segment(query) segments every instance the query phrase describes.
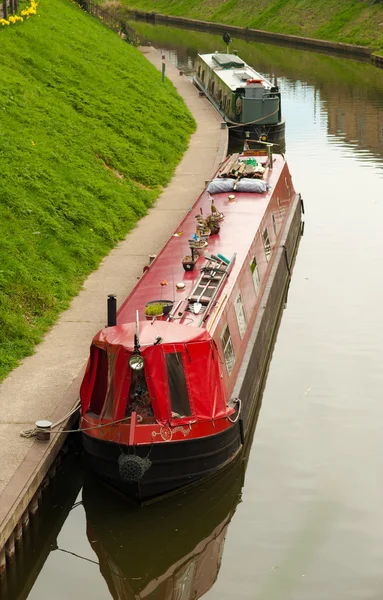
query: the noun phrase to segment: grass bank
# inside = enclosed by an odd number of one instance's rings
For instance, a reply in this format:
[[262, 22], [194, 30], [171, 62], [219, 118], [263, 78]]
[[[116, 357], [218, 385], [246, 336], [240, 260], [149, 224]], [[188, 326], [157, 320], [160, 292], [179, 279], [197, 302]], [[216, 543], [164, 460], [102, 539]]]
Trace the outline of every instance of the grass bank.
[[[233, 25], [264, 30], [277, 33], [288, 34], [359, 45], [368, 46], [379, 52], [383, 52], [383, 3], [376, 0], [299, 0], [259, 0], [253, 3], [245, 0], [121, 0], [125, 6], [141, 10]], [[102, 4], [106, 0], [99, 0]]]
[[0, 380], [16, 365], [19, 360], [32, 352], [35, 345], [78, 291], [86, 277], [109, 251], [147, 211], [169, 180], [186, 147], [196, 124], [170, 82], [161, 83], [161, 76], [139, 52], [67, 0], [41, 0], [37, 16], [0, 30], [1, 57], [0, 66]]

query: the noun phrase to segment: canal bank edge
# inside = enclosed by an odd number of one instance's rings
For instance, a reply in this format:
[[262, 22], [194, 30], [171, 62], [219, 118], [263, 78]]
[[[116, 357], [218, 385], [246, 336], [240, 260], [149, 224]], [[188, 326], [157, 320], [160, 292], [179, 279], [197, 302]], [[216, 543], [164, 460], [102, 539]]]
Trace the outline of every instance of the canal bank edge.
[[[35, 419], [46, 418], [56, 421], [64, 417], [77, 401], [79, 388], [92, 336], [105, 324], [106, 302], [107, 294], [114, 292], [122, 299], [126, 297], [142, 273], [142, 269], [149, 261], [149, 254], [155, 254], [172, 233], [185, 213], [192, 205], [227, 154], [228, 144], [228, 129], [222, 126], [221, 118], [206, 98], [200, 97], [195, 86], [172, 65], [166, 62], [166, 76], [171, 80], [196, 120], [197, 129], [191, 137], [189, 147], [176, 169], [174, 177], [159, 197], [155, 205], [127, 236], [104, 260], [98, 270], [89, 276], [82, 291], [37, 348], [34, 355], [26, 359], [0, 386], [2, 397], [16, 403], [19, 397], [26, 403], [31, 398], [30, 407]], [[7, 562], [13, 558], [17, 547], [26, 531], [30, 516], [38, 511], [39, 491], [65, 440], [66, 434], [54, 435], [49, 443], [27, 440], [31, 444], [25, 452], [25, 439], [16, 437], [22, 426], [15, 417], [6, 423], [10, 431], [8, 442], [12, 450], [6, 458], [11, 465], [12, 472], [0, 494], [0, 575], [6, 571]], [[142, 47], [141, 52], [160, 71], [164, 62], [159, 52], [151, 47]], [[73, 376], [62, 376], [62, 366], [63, 357], [71, 356]], [[49, 414], [41, 414], [41, 399], [48, 397], [53, 408]], [[31, 373], [37, 374], [31, 385]], [[121, 271], [125, 274], [122, 282]]]
[[263, 40], [271, 43], [305, 48], [345, 56], [343, 57], [356, 58], [368, 62], [380, 68], [383, 68], [383, 56], [373, 53], [370, 47], [348, 44], [286, 34], [274, 33], [266, 31], [242, 27], [187, 18], [129, 9], [129, 13], [137, 20], [143, 20], [149, 22], [156, 22], [171, 25], [177, 25], [186, 28], [223, 34], [227, 32], [241, 38], [246, 39]]

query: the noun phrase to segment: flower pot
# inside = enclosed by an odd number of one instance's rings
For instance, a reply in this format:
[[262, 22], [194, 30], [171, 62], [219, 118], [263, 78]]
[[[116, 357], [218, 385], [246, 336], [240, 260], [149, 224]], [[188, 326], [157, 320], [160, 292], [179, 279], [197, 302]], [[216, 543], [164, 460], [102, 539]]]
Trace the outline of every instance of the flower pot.
[[205, 239], [200, 239], [202, 240], [189, 240], [189, 247], [195, 249], [202, 249], [206, 247], [207, 245], [207, 243]]
[[145, 314], [146, 318], [151, 319], [155, 317], [158, 318], [167, 315], [171, 312], [174, 302], [170, 300], [154, 300], [146, 303]]
[[198, 257], [193, 260], [191, 256], [185, 256], [182, 260], [182, 264], [185, 271], [191, 271], [193, 270], [198, 259]]

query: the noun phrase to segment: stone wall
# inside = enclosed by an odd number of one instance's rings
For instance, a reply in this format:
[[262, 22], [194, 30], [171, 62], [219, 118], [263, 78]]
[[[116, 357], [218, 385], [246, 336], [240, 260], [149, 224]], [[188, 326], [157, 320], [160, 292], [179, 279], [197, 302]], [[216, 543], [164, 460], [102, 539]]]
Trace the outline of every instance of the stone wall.
[[222, 34], [226, 32], [234, 35], [239, 38], [245, 39], [264, 40], [270, 43], [275, 44], [290, 45], [296, 47], [304, 47], [332, 53], [341, 54], [350, 56], [361, 57], [367, 60], [371, 57], [371, 49], [367, 47], [349, 44], [334, 42], [292, 35], [268, 32], [268, 31], [246, 28], [211, 22], [167, 15], [158, 14], [154, 12], [148, 13], [132, 9], [131, 14], [137, 19], [161, 23], [177, 25], [181, 27], [204, 31], [214, 32]]

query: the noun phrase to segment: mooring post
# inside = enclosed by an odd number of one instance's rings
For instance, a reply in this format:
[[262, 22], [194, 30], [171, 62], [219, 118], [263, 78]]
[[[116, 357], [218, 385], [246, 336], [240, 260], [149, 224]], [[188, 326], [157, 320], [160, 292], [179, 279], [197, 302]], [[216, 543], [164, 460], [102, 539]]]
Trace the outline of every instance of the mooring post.
[[16, 526], [14, 533], [15, 537], [15, 542], [17, 545], [21, 544], [23, 535], [23, 530], [22, 523], [20, 520]]
[[0, 550], [0, 579], [4, 574], [5, 576], [6, 568], [6, 556], [5, 547]]
[[50, 479], [54, 479], [56, 474], [56, 465], [57, 464], [53, 463], [48, 472], [49, 477]]
[[39, 441], [49, 441], [50, 439], [50, 430], [52, 426], [52, 422], [47, 420], [40, 420], [35, 422], [36, 430], [37, 430], [36, 435], [36, 439]]
[[30, 512], [33, 517], [38, 511], [39, 507], [38, 494], [36, 493], [30, 503]]
[[29, 509], [27, 508], [24, 512], [22, 516], [22, 525], [25, 530], [28, 529], [29, 525]]
[[165, 55], [162, 55], [162, 83], [164, 83], [165, 77]]
[[12, 533], [8, 539], [6, 543], [5, 549], [6, 553], [7, 559], [11, 559], [14, 557], [15, 553], [15, 540], [14, 533]]

